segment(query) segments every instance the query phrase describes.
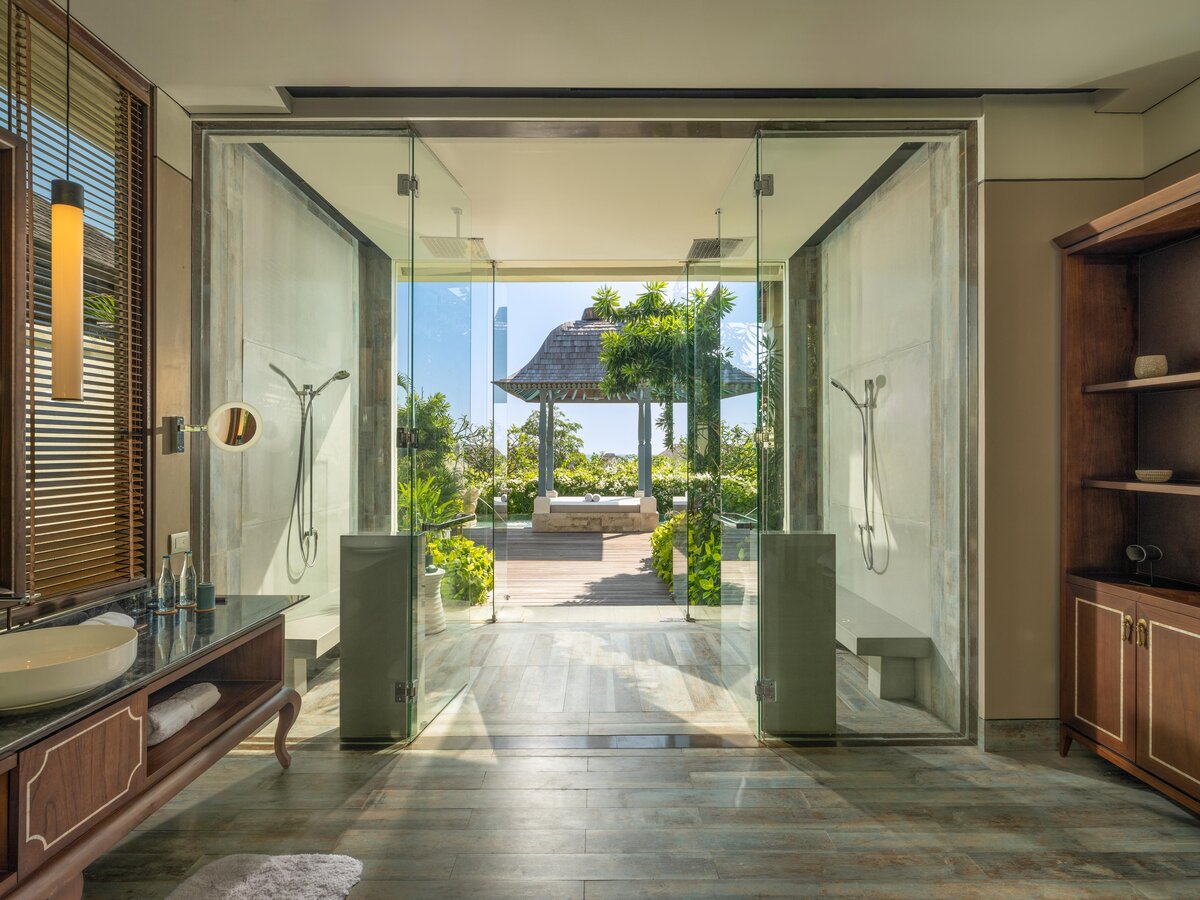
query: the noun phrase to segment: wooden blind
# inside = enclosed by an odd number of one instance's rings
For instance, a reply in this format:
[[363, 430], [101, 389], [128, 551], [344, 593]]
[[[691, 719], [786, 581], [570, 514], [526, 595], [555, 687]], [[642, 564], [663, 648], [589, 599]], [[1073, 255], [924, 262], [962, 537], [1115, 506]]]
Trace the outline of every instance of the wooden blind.
[[66, 175], [66, 48], [63, 39], [18, 7], [8, 6], [9, 129], [27, 142], [27, 260], [25, 326], [27, 330], [25, 552], [26, 592], [48, 598], [133, 583], [147, 576], [148, 403], [146, 377], [146, 234], [145, 183], [147, 110], [144, 103], [77, 52], [71, 58], [70, 177], [85, 189], [84, 287], [85, 301], [84, 398], [81, 403], [50, 400], [50, 183]]

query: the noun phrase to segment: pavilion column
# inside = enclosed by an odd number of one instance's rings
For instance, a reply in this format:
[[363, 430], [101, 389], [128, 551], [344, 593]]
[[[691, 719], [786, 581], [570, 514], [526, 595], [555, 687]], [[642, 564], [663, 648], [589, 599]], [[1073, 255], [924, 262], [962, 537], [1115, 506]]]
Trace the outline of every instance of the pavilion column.
[[652, 480], [651, 476], [652, 456], [652, 431], [653, 427], [651, 405], [644, 393], [638, 403], [638, 489], [646, 496], [652, 496]]
[[538, 458], [537, 481], [537, 496], [546, 496], [546, 463], [547, 455], [546, 451], [547, 435], [547, 403], [542, 399], [539, 404], [538, 433]]
[[553, 400], [546, 403], [546, 425], [545, 432], [546, 438], [545, 442], [546, 452], [545, 473], [546, 493], [554, 490], [555, 456], [554, 433], [554, 423], [555, 413]]

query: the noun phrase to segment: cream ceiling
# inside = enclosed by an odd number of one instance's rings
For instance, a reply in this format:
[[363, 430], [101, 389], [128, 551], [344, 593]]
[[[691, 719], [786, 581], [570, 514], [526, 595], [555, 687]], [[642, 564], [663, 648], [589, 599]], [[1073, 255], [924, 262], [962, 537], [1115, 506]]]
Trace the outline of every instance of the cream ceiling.
[[73, 12], [89, 28], [192, 112], [285, 109], [277, 89], [284, 86], [651, 88], [859, 88], [1004, 89], [1097, 87], [1135, 90], [1129, 103], [1141, 109], [1200, 75], [1200, 18], [1196, 0], [973, 0], [693, 0], [682, 2], [547, 0], [286, 0], [73, 0]]
[[[491, 256], [505, 264], [558, 262], [639, 261], [654, 263], [684, 259], [693, 239], [717, 236], [755, 238], [752, 143], [748, 140], [618, 139], [447, 139], [429, 142], [416, 156], [421, 191], [415, 207], [417, 235], [455, 236], [483, 238]], [[777, 138], [764, 142], [763, 167], [775, 175], [776, 194], [763, 200], [762, 257], [781, 260], [795, 251], [899, 147], [897, 138]], [[266, 145], [394, 259], [408, 257], [408, 201], [396, 193], [396, 174], [407, 169], [407, 153], [400, 138], [318, 138], [271, 139]], [[456, 223], [455, 208], [464, 210]], [[722, 210], [720, 227], [714, 212]]]

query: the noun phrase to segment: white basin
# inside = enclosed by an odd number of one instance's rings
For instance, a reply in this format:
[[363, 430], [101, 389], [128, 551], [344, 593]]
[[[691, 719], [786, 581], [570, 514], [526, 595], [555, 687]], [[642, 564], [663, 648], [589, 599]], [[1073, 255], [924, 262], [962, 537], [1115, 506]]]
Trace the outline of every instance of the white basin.
[[118, 677], [132, 666], [136, 658], [138, 633], [133, 627], [95, 624], [46, 628], [0, 636], [0, 712], [20, 711], [80, 696]]

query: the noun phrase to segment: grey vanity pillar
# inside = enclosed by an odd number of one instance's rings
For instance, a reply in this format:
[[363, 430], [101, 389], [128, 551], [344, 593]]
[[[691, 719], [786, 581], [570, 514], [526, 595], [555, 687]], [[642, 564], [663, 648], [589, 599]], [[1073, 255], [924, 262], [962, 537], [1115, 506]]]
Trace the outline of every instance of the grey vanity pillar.
[[[411, 585], [414, 560], [423, 560], [424, 548], [422, 536], [403, 534], [342, 535], [340, 585], [340, 735], [343, 740], [401, 740], [409, 737], [408, 703], [397, 700], [397, 686], [409, 683], [412, 640]], [[425, 627], [422, 619], [416, 627]]]
[[762, 703], [762, 724], [765, 732], [775, 735], [828, 735], [836, 731], [836, 636], [835, 535], [815, 532], [762, 532], [759, 537], [761, 678], [775, 683], [775, 701]]

